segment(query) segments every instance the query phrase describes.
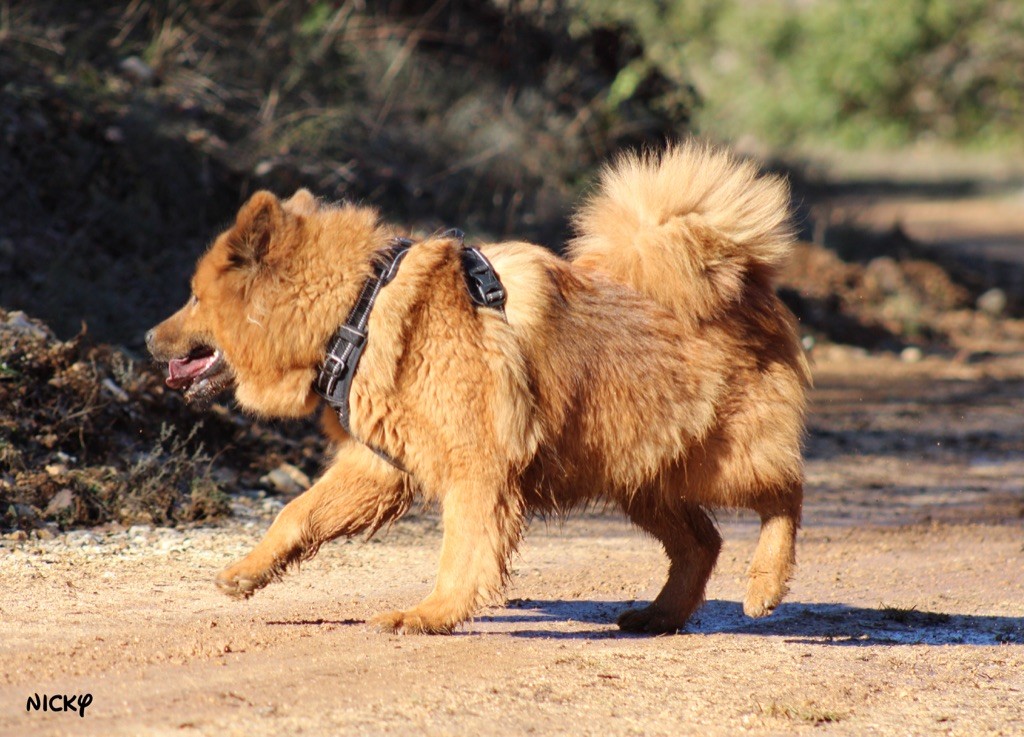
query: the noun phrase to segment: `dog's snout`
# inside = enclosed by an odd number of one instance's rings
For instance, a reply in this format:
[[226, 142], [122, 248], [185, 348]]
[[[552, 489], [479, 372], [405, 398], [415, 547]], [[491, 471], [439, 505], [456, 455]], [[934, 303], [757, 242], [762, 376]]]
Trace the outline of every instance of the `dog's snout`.
[[165, 362], [168, 360], [166, 340], [161, 340], [158, 329], [155, 327], [146, 332], [144, 338], [146, 348], [153, 359], [158, 362]]

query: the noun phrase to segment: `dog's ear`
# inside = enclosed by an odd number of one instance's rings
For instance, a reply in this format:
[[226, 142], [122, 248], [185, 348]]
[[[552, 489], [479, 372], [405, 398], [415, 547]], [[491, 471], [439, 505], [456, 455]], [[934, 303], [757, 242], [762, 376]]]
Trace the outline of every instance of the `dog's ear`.
[[308, 189], [302, 188], [294, 193], [290, 198], [282, 203], [283, 208], [297, 215], [304, 216], [310, 216], [317, 212], [319, 205], [315, 196]]
[[270, 248], [275, 233], [279, 232], [284, 224], [284, 214], [280, 200], [270, 191], [258, 191], [243, 206], [237, 216], [235, 225], [231, 232], [228, 243], [230, 252], [229, 258], [232, 265], [238, 267], [250, 267], [262, 264]]

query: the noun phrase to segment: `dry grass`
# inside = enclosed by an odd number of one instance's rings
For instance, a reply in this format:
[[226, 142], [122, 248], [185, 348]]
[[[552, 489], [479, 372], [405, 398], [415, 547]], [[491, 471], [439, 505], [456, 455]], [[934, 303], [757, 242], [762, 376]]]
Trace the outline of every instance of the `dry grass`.
[[685, 121], [661, 118], [635, 99], [628, 105], [610, 102], [607, 91], [624, 60], [593, 36], [572, 37], [560, 2], [545, 8], [425, 1], [390, 5], [272, 0], [231, 0], [221, 3], [139, 0], [82, 4], [65, 0], [0, 5], [0, 77], [14, 81], [0, 91], [0, 124], [8, 135], [0, 145], [1, 217], [9, 226], [0, 245], [0, 278], [6, 305], [44, 317], [63, 335], [75, 334], [84, 318], [95, 337], [137, 346], [142, 332], [183, 296], [186, 274], [209, 238], [253, 189], [268, 188], [285, 195], [302, 185], [329, 199], [354, 199], [379, 204], [389, 218], [422, 231], [459, 224], [473, 237], [515, 234], [558, 245], [565, 234], [566, 212], [595, 166], [619, 146], [685, 133]]
[[[260, 486], [260, 477], [287, 457], [313, 472], [315, 437], [287, 441], [274, 429], [245, 421], [223, 406], [200, 423], [177, 394], [164, 389], [162, 375], [146, 364], [137, 364], [116, 348], [92, 346], [82, 338], [62, 342], [41, 322], [0, 309], [0, 450], [0, 529], [64, 528], [110, 522], [173, 525], [211, 520], [229, 513], [227, 493]], [[206, 454], [206, 447], [218, 447], [218, 458]], [[228, 467], [239, 471], [218, 474]]]
[[803, 702], [798, 704], [773, 701], [766, 705], [757, 703], [757, 712], [760, 717], [791, 722], [801, 722], [816, 725], [836, 723], [848, 718], [849, 714], [846, 712], [819, 706], [811, 702]]

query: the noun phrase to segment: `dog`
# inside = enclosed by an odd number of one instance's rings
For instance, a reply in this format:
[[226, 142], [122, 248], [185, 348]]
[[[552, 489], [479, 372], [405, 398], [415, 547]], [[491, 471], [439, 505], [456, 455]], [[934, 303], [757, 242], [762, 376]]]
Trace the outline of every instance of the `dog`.
[[[146, 335], [154, 360], [167, 363], [168, 383], [198, 407], [232, 386], [240, 406], [262, 417], [300, 417], [322, 406], [324, 372], [351, 358], [331, 352], [357, 351], [326, 424], [334, 453], [320, 479], [283, 509], [253, 551], [217, 575], [216, 586], [233, 597], [247, 598], [333, 538], [373, 532], [401, 516], [417, 496], [440, 503], [444, 537], [435, 589], [412, 609], [384, 613], [373, 620], [385, 632], [449, 633], [501, 593], [526, 520], [535, 514], [561, 514], [591, 503], [609, 503], [662, 543], [669, 560], [668, 580], [652, 604], [622, 612], [617, 624], [629, 632], [675, 633], [700, 606], [722, 543], [710, 511], [719, 508], [750, 508], [762, 518], [743, 609], [752, 618], [771, 614], [787, 592], [802, 509], [804, 412], [810, 374], [793, 316], [775, 294], [771, 279], [793, 247], [787, 182], [720, 148], [692, 141], [621, 156], [605, 169], [574, 217], [575, 232], [564, 258], [529, 242], [487, 243], [471, 254], [455, 230], [411, 242], [398, 240], [373, 207], [321, 202], [305, 189], [282, 201], [266, 190], [255, 193], [196, 265], [189, 303]], [[466, 257], [472, 255], [494, 300], [489, 303], [473, 293]]]

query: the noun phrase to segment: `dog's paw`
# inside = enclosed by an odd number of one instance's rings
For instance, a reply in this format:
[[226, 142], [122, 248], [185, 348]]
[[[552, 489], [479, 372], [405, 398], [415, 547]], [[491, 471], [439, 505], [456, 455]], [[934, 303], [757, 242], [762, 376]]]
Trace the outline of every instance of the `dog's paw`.
[[256, 572], [249, 570], [241, 563], [229, 567], [220, 572], [215, 579], [215, 584], [221, 592], [233, 598], [240, 599], [248, 599], [258, 590], [266, 586], [275, 577], [272, 573], [264, 571]]
[[788, 591], [788, 587], [781, 585], [775, 580], [766, 576], [758, 576], [750, 578], [748, 589], [743, 605], [745, 615], [752, 618], [759, 618], [767, 616], [773, 613]]
[[685, 619], [681, 620], [677, 614], [656, 608], [653, 604], [643, 608], [627, 610], [618, 617], [617, 624], [624, 632], [655, 634], [673, 634], [685, 625]]
[[381, 614], [371, 619], [370, 623], [380, 632], [400, 634], [450, 634], [456, 625], [437, 617], [431, 617], [413, 609], [406, 611], [394, 611]]

